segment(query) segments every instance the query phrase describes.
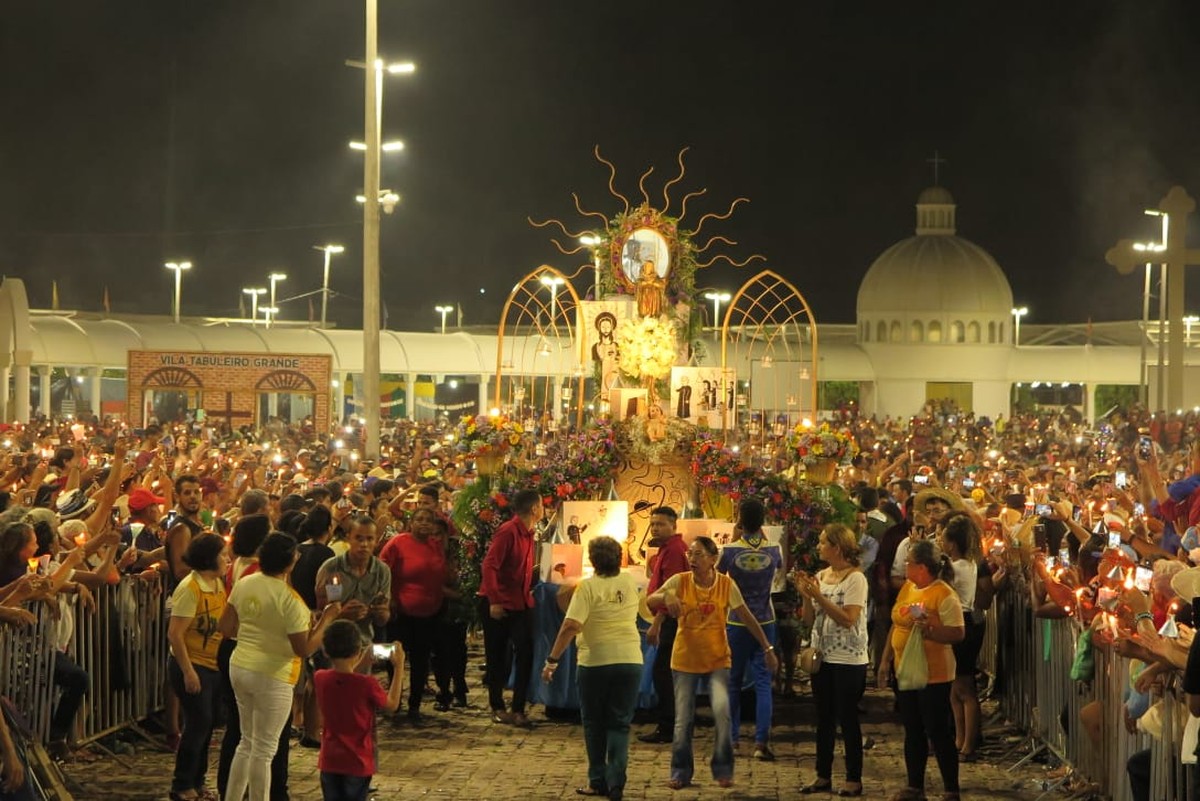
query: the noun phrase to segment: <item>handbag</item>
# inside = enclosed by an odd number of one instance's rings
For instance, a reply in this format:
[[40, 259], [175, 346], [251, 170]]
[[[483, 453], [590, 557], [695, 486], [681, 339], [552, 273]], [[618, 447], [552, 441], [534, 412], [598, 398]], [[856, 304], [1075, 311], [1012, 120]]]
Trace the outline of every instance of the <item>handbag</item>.
[[928, 683], [928, 666], [924, 649], [922, 632], [918, 629], [914, 628], [908, 639], [895, 672], [898, 689], [902, 691], [920, 690], [925, 688]]

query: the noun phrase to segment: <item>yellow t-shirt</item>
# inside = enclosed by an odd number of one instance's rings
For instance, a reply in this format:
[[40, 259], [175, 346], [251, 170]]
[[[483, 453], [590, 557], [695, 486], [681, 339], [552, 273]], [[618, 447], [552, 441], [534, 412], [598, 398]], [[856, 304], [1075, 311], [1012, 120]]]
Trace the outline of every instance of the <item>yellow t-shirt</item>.
[[678, 598], [682, 609], [671, 659], [671, 669], [691, 673], [708, 673], [731, 666], [731, 654], [726, 629], [726, 619], [730, 611], [745, 605], [744, 600], [736, 584], [726, 574], [716, 573], [714, 584], [708, 588], [697, 587], [689, 570], [670, 577], [660, 589], [673, 592]]
[[[940, 580], [936, 580], [922, 590], [908, 580], [902, 587], [892, 611], [893, 626], [891, 640], [894, 656], [894, 665], [898, 664], [913, 628], [909, 605], [919, 603], [923, 605], [929, 620], [943, 626], [964, 626], [964, 621], [961, 604], [956, 592], [951, 586]], [[952, 645], [939, 643], [926, 638], [923, 642], [928, 668], [928, 683], [940, 683], [954, 681], [956, 666]]]
[[181, 581], [172, 594], [171, 603], [171, 617], [191, 618], [192, 622], [184, 634], [184, 644], [189, 658], [193, 665], [217, 670], [217, 651], [221, 638], [217, 625], [224, 610], [226, 599], [222, 580], [218, 578], [209, 584], [193, 571]]
[[565, 618], [581, 623], [583, 628], [577, 638], [579, 666], [590, 667], [617, 664], [643, 664], [643, 658], [636, 621], [638, 612], [639, 602], [636, 582], [630, 574], [622, 572], [615, 576], [607, 577], [596, 576], [582, 581], [574, 591]]
[[258, 572], [240, 579], [234, 587], [227, 602], [237, 610], [239, 623], [237, 645], [229, 662], [233, 666], [271, 676], [280, 681], [295, 685], [300, 675], [301, 659], [293, 652], [288, 634], [309, 632], [312, 615], [302, 598], [282, 579]]

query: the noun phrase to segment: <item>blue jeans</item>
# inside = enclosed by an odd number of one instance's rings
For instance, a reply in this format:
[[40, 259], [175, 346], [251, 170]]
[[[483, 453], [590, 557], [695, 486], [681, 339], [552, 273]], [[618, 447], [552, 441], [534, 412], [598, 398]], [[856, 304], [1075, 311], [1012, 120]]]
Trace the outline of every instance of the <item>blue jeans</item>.
[[[751, 670], [756, 701], [756, 724], [755, 743], [768, 743], [773, 710], [772, 677], [766, 666], [764, 653], [758, 642], [745, 626], [729, 625], [727, 631], [732, 657], [730, 676], [731, 693], [730, 706], [732, 738], [734, 743], [738, 741], [741, 718], [740, 703], [741, 691], [745, 684], [745, 674], [747, 667]], [[774, 645], [776, 641], [776, 623], [766, 623], [761, 625], [769, 642]]]
[[578, 679], [581, 715], [588, 761], [588, 784], [592, 788], [607, 794], [624, 788], [628, 761], [629, 731], [636, 704], [642, 669], [641, 664], [612, 664], [592, 667], [579, 666]]
[[701, 674], [673, 671], [673, 678], [675, 702], [675, 720], [671, 756], [670, 779], [690, 783], [694, 775], [693, 740], [696, 688], [698, 680], [707, 675], [710, 680], [710, 703], [714, 718], [714, 747], [711, 763], [713, 779], [732, 779], [734, 759], [731, 736], [729, 679], [730, 672], [727, 667], [705, 674]]
[[371, 777], [363, 777], [332, 773], [321, 771], [320, 779], [323, 801], [367, 801]]

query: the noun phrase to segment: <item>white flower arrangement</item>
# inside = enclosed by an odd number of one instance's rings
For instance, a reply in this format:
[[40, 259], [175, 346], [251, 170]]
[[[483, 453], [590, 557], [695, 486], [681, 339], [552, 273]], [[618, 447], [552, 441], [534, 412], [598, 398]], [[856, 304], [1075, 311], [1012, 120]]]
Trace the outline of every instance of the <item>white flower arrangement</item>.
[[646, 317], [636, 320], [624, 320], [617, 330], [615, 339], [619, 350], [619, 368], [622, 373], [636, 379], [661, 379], [668, 376], [677, 359], [677, 324], [667, 316], [655, 317]]

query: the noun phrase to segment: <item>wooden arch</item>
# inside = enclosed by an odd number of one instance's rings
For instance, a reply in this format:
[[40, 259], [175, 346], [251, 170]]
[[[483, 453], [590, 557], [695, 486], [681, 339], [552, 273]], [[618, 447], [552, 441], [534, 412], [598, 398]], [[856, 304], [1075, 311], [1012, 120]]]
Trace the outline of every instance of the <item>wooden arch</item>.
[[[582, 427], [584, 403], [584, 373], [580, 365], [575, 328], [575, 318], [580, 305], [580, 298], [568, 277], [552, 266], [542, 265], [529, 273], [515, 285], [504, 305], [498, 329], [495, 392], [495, 407], [500, 409], [532, 406], [541, 386], [541, 412], [561, 409], [561, 399], [554, 396], [554, 375], [577, 378], [572, 401], [576, 407], [576, 425]], [[506, 394], [503, 380], [507, 370], [511, 378]]]
[[[725, 312], [721, 333], [721, 367], [728, 369], [728, 347], [732, 337], [741, 347], [748, 361], [753, 364], [756, 356], [764, 368], [769, 363], [779, 363], [781, 371], [787, 365], [800, 363], [802, 381], [804, 368], [808, 370], [811, 384], [809, 408], [814, 419], [817, 415], [819, 354], [817, 322], [808, 303], [794, 285], [772, 270], [764, 270], [747, 281], [732, 298]], [[809, 357], [806, 364], [803, 356], [806, 349]], [[768, 424], [764, 418], [763, 429]]]

